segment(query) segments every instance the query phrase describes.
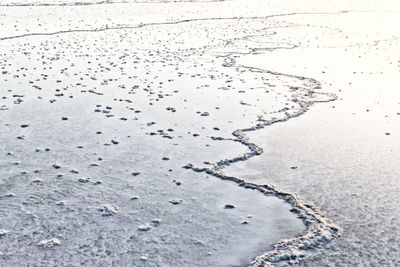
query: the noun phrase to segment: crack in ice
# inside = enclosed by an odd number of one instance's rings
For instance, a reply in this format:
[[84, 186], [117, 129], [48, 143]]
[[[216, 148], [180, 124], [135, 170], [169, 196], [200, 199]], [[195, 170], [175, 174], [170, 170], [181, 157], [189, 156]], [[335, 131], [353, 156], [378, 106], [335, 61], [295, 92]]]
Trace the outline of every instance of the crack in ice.
[[173, 25], [187, 23], [202, 21], [227, 20], [264, 20], [276, 17], [292, 16], [299, 15], [313, 15], [336, 14], [347, 13], [347, 11], [340, 11], [338, 12], [327, 12], [323, 13], [319, 12], [311, 13], [313, 12], [307, 13], [309, 12], [292, 13], [276, 14], [265, 16], [239, 17], [219, 17], [201, 18], [187, 19], [175, 21], [142, 23], [134, 25], [122, 25], [111, 27], [106, 27], [90, 29], [76, 29], [62, 30], [51, 32], [47, 32], [27, 33], [19, 35], [0, 37], [0, 41], [10, 40], [14, 39], [30, 37], [35, 36], [48, 36], [64, 34], [73, 33], [98, 32], [102, 32], [112, 30], [136, 29], [146, 27], [152, 26]]

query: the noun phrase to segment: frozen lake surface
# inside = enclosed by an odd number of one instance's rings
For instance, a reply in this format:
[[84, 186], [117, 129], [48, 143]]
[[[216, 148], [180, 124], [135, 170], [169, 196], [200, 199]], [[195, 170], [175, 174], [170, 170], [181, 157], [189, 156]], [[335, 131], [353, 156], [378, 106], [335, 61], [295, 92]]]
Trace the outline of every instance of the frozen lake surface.
[[399, 139], [400, 100], [396, 86], [399, 82], [400, 58], [399, 52], [400, 6], [395, 0], [378, 6], [372, 1], [298, 1], [128, 1], [33, 1], [3, 0], [0, 8], [0, 266], [284, 266], [291, 264], [310, 266], [399, 265], [400, 221], [397, 199], [399, 195]]

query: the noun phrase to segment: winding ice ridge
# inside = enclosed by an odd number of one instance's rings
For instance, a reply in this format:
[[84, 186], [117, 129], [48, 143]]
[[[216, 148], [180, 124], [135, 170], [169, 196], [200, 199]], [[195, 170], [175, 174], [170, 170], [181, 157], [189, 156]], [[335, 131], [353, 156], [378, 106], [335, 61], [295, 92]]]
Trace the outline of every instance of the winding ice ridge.
[[273, 251], [269, 251], [262, 255], [256, 257], [250, 266], [260, 267], [263, 266], [272, 266], [277, 263], [284, 261], [295, 263], [302, 259], [305, 255], [302, 251], [318, 247], [323, 245], [329, 242], [339, 234], [339, 228], [322, 214], [315, 205], [303, 200], [297, 195], [287, 192], [281, 190], [275, 186], [266, 184], [256, 184], [237, 177], [226, 175], [222, 170], [224, 167], [239, 161], [245, 161], [252, 157], [262, 154], [264, 150], [250, 141], [244, 133], [263, 129], [276, 123], [282, 123], [293, 118], [303, 115], [314, 103], [329, 102], [337, 100], [336, 95], [316, 91], [321, 89], [321, 85], [317, 80], [310, 78], [274, 72], [262, 69], [236, 65], [235, 60], [229, 56], [226, 57], [226, 66], [237, 68], [244, 68], [255, 72], [273, 74], [279, 76], [286, 76], [298, 79], [303, 82], [303, 87], [293, 88], [293, 102], [297, 104], [298, 108], [285, 110], [284, 115], [280, 117], [273, 117], [267, 120], [261, 116], [259, 118], [259, 123], [253, 127], [235, 130], [232, 134], [235, 138], [233, 139], [218, 139], [221, 140], [228, 140], [241, 143], [248, 148], [250, 152], [238, 157], [223, 160], [216, 162], [212, 168], [199, 168], [190, 163], [183, 168], [190, 169], [196, 172], [203, 172], [221, 179], [236, 182], [239, 186], [261, 192], [266, 195], [272, 195], [282, 199], [294, 207], [290, 210], [298, 215], [298, 217], [302, 219], [307, 228], [306, 233], [302, 236], [295, 238], [283, 240], [276, 244]]

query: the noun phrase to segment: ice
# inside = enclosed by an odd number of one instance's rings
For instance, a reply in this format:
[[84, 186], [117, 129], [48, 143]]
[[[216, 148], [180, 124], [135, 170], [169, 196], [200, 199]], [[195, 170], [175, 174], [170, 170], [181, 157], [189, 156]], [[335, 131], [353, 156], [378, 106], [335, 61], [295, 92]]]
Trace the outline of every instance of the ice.
[[[363, 34], [348, 29], [355, 16], [374, 26], [370, 19], [378, 9], [373, 1], [332, 1], [322, 4], [316, 1], [216, 1], [11, 1], [2, 1], [0, 8], [0, 139], [0, 230], [0, 264], [8, 266], [30, 265], [151, 266], [261, 266], [294, 264], [306, 259], [305, 264], [320, 264], [317, 247], [330, 248], [334, 255], [340, 228], [349, 236], [349, 222], [343, 219], [347, 202], [337, 198], [328, 205], [331, 195], [340, 191], [347, 197], [358, 190], [331, 190], [326, 184], [336, 184], [334, 178], [325, 183], [325, 167], [315, 160], [312, 166], [319, 166], [309, 179], [302, 177], [304, 165], [291, 157], [297, 148], [300, 158], [325, 158], [307, 150], [314, 140], [330, 138], [326, 131], [315, 137], [309, 132], [324, 123], [329, 116], [318, 117], [303, 125], [302, 141], [292, 130], [290, 136], [278, 132], [274, 143], [266, 143], [258, 134], [300, 121], [322, 105], [325, 109], [342, 108], [341, 102], [350, 83], [366, 85], [344, 75], [339, 78], [336, 74], [351, 68], [353, 63], [370, 65], [374, 57], [362, 58], [380, 44], [386, 54], [376, 63], [376, 69], [362, 68], [353, 71], [379, 76], [389, 61], [394, 65], [393, 77], [398, 74], [398, 59], [390, 56], [398, 42], [393, 30], [380, 32], [378, 27], [371, 27]], [[386, 124], [380, 136], [388, 139], [396, 136], [397, 127]], [[395, 10], [397, 1], [387, 1], [379, 10]], [[340, 62], [348, 48], [346, 65], [325, 62]], [[356, 218], [369, 214], [363, 206]], [[266, 168], [263, 164], [265, 157], [273, 157]], [[332, 256], [323, 263], [341, 261]], [[367, 101], [366, 109], [378, 108]], [[340, 162], [334, 169], [340, 169], [347, 162]], [[394, 226], [397, 221], [395, 216], [389, 220]], [[356, 227], [354, 233], [365, 233]]]

